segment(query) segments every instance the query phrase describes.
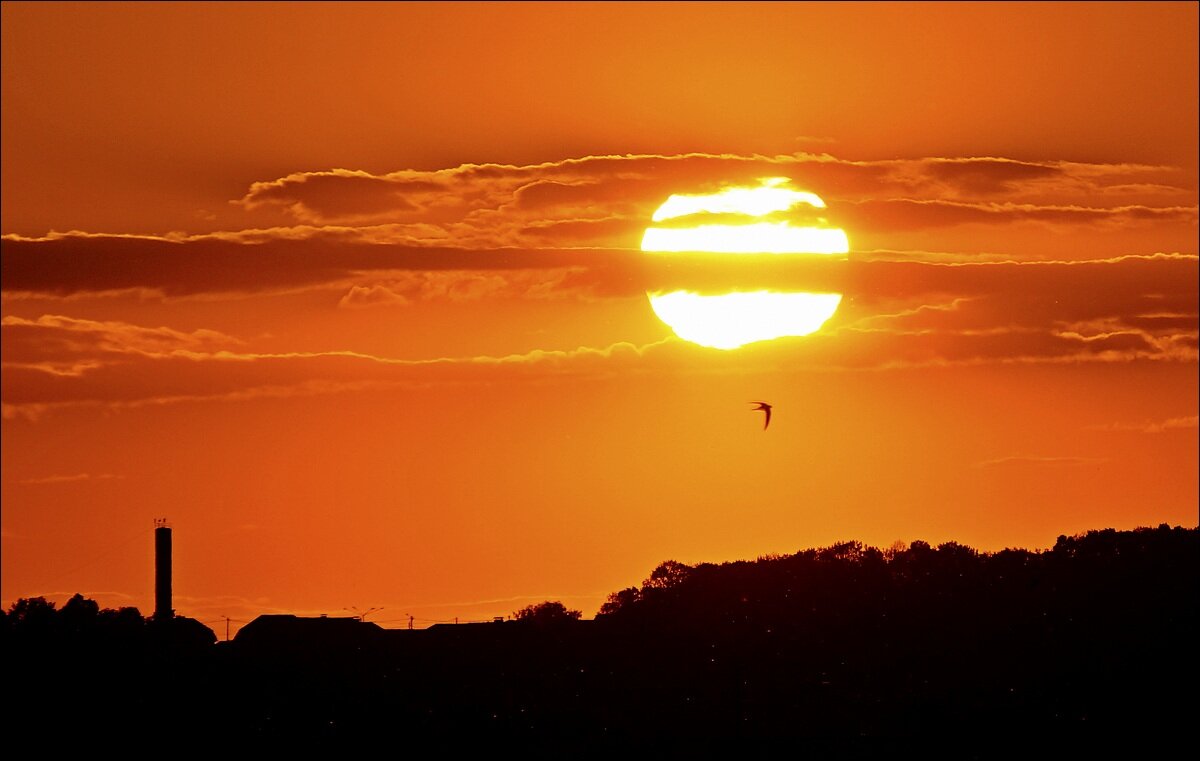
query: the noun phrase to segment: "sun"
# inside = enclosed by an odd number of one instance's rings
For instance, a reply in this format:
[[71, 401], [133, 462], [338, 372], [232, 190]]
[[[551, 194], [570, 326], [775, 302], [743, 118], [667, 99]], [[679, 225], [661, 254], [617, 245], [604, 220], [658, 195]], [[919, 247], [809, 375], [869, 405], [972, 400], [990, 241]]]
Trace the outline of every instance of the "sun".
[[[787, 187], [787, 178], [761, 178], [755, 187], [730, 187], [709, 195], [673, 195], [657, 209], [651, 220], [656, 224], [645, 231], [640, 249], [655, 255], [702, 252], [725, 254], [757, 254], [845, 256], [850, 247], [844, 230], [829, 225], [821, 213], [826, 204], [816, 194]], [[730, 350], [758, 341], [814, 333], [837, 311], [842, 294], [763, 290], [717, 294], [703, 294], [685, 290], [651, 291], [647, 293], [653, 311], [680, 338], [707, 347]]]

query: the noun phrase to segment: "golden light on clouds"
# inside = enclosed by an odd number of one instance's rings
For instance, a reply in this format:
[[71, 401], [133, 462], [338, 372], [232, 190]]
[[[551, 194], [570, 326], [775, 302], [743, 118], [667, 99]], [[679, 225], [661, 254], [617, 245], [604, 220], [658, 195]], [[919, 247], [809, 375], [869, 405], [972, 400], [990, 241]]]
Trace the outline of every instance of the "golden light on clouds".
[[[709, 195], [672, 195], [653, 215], [652, 222], [674, 221], [679, 225], [647, 228], [640, 247], [647, 253], [705, 252], [727, 254], [845, 255], [850, 247], [844, 230], [830, 226], [824, 218], [801, 214], [802, 222], [770, 218], [825, 208], [825, 202], [815, 194], [786, 187], [787, 178], [761, 178], [757, 187], [731, 187]], [[840, 294], [763, 290], [709, 295], [683, 290], [664, 292], [647, 292], [654, 313], [682, 339], [712, 348], [731, 350], [754, 342], [789, 336], [803, 336], [817, 331], [836, 311], [841, 300]], [[721, 222], [707, 222], [716, 215]], [[696, 221], [688, 226], [689, 217]]]

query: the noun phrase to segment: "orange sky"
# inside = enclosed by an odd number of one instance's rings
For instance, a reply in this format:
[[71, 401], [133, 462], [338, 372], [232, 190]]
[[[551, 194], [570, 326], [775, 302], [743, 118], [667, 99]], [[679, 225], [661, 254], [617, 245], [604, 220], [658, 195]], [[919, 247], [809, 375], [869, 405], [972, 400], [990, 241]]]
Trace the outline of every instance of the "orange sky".
[[[1057, 535], [1095, 528], [1197, 524], [1197, 7], [1196, 3], [940, 4], [143, 4], [3, 3], [2, 153], [3, 600], [81, 592], [106, 604], [152, 609], [152, 518], [166, 516], [175, 526], [176, 610], [204, 620], [384, 607], [371, 618], [391, 623], [491, 616], [551, 597], [593, 614], [608, 593], [640, 582], [661, 560], [722, 561], [858, 539], [871, 544], [956, 540], [983, 549], [1050, 546]], [[668, 197], [771, 176], [819, 194], [851, 243], [848, 261], [656, 260], [637, 250], [652, 213]], [[720, 352], [679, 341], [649, 310], [647, 288], [825, 287], [845, 294], [840, 311], [819, 333]], [[776, 405], [768, 432], [747, 400]]]

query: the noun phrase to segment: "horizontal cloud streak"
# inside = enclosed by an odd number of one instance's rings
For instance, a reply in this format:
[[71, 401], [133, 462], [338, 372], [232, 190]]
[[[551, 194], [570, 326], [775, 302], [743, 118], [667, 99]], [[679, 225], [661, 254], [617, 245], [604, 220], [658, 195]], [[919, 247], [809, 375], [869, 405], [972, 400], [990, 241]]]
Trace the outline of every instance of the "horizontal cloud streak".
[[437, 222], [464, 219], [477, 210], [555, 211], [551, 218], [600, 210], [643, 213], [673, 193], [705, 193], [725, 185], [751, 182], [763, 176], [787, 176], [827, 198], [860, 201], [881, 196], [947, 200], [991, 199], [997, 195], [1024, 196], [1030, 204], [1051, 196], [1089, 204], [1125, 189], [1132, 204], [1196, 189], [1177, 185], [1180, 173], [1172, 168], [1123, 164], [1086, 164], [1070, 162], [1026, 162], [997, 157], [936, 158], [851, 161], [824, 154], [768, 155], [695, 154], [595, 156], [529, 165], [472, 164], [432, 171], [406, 170], [379, 175], [342, 169], [297, 173], [253, 184], [239, 203], [251, 209], [276, 208], [304, 223], [327, 224], [373, 217], [378, 221], [402, 221], [423, 216]]
[[1020, 466], [1049, 467], [1080, 467], [1100, 464], [1108, 461], [1103, 458], [1094, 458], [1071, 456], [1054, 457], [1038, 456], [1010, 456], [975, 463], [978, 468], [990, 468]]
[[[860, 304], [835, 318], [825, 330], [809, 337], [760, 344], [732, 354], [714, 352], [670, 339], [640, 347], [621, 341], [606, 347], [532, 351], [506, 355], [403, 359], [350, 350], [273, 352], [246, 352], [239, 339], [211, 331], [184, 332], [50, 316], [32, 320], [9, 318], [4, 321], [3, 399], [6, 417], [32, 417], [63, 405], [138, 406], [210, 399], [242, 400], [262, 397], [325, 394], [403, 385], [502, 383], [534, 379], [607, 377], [614, 372], [709, 373], [816, 369], [875, 370], [901, 367], [991, 363], [1064, 362], [1197, 361], [1196, 317], [1175, 317], [1159, 326], [1130, 325], [1152, 305], [1194, 302], [1195, 278], [1178, 277], [1195, 271], [1195, 257], [1126, 257], [1091, 263], [1048, 263], [947, 265], [870, 262], [862, 266], [916, 268], [917, 275], [880, 277], [889, 287], [873, 295], [881, 307], [905, 301], [916, 306], [889, 313], [869, 309], [870, 293], [860, 293]], [[1019, 317], [991, 302], [1015, 297], [1030, 307]], [[928, 296], [945, 290], [968, 294], [943, 303], [925, 303]], [[1099, 301], [1071, 294], [1101, 293]], [[994, 270], [1001, 274], [981, 278], [978, 273]]]
[[958, 225], [1006, 225], [1016, 223], [1036, 223], [1052, 225], [1085, 225], [1122, 226], [1173, 223], [1195, 226], [1198, 214], [1197, 206], [1174, 206], [1154, 207], [1142, 205], [1122, 206], [1104, 208], [1077, 206], [1004, 203], [968, 203], [939, 200], [890, 199], [830, 204], [830, 216], [852, 229], [875, 232], [888, 232], [950, 227]]
[[[501, 383], [513, 380], [598, 377], [620, 370], [655, 372], [743, 372], [754, 368], [872, 370], [900, 367], [1023, 362], [1195, 362], [1200, 341], [1200, 260], [1194, 252], [1109, 255], [1121, 235], [1135, 231], [1138, 242], [1195, 238], [1195, 191], [1173, 167], [1016, 160], [992, 157], [851, 161], [825, 155], [751, 156], [690, 154], [595, 156], [529, 165], [469, 164], [438, 170], [378, 174], [349, 170], [302, 172], [254, 183], [238, 203], [270, 227], [199, 234], [130, 235], [54, 233], [38, 238], [7, 235], [0, 242], [0, 282], [6, 303], [22, 307], [2, 320], [4, 416], [29, 417], [64, 406], [125, 406], [336, 393], [409, 384]], [[633, 344], [619, 328], [577, 340], [600, 347], [489, 354], [477, 344], [462, 349], [463, 356], [387, 356], [395, 348], [364, 350], [352, 333], [261, 338], [215, 331], [132, 324], [138, 318], [99, 320], [67, 315], [71, 299], [111, 293], [159, 300], [248, 298], [318, 289], [338, 329], [368, 325], [374, 316], [416, 318], [467, 307], [477, 316], [503, 300], [562, 300], [562, 309], [594, 307], [651, 325], [645, 291], [796, 290], [843, 294], [841, 309], [816, 335], [743, 349], [735, 360], [672, 340], [654, 342], [653, 326]], [[863, 248], [935, 246], [910, 235], [926, 230], [1016, 231], [1036, 241], [1071, 230], [1059, 255], [998, 255], [951, 249], [939, 253], [852, 250], [848, 257], [641, 253], [637, 246], [655, 208], [673, 193], [705, 192], [767, 176], [791, 177], [795, 186], [820, 193], [829, 208], [800, 210], [804, 223], [847, 227], [852, 242], [859, 233], [893, 234]], [[534, 337], [505, 344], [518, 350], [539, 344]]]
[[115, 480], [125, 478], [122, 476], [105, 473], [98, 474], [80, 473], [72, 475], [58, 475], [35, 478], [22, 479], [18, 483], [25, 485], [45, 485], [86, 482], [87, 481], [98, 481]]
[[1019, 161], [1001, 157], [963, 157], [853, 161], [825, 154], [763, 155], [698, 154], [594, 156], [528, 165], [470, 164], [430, 171], [408, 170], [379, 174], [341, 169], [297, 173], [253, 184], [238, 204], [258, 214], [271, 214], [278, 225], [379, 225], [410, 236], [410, 242], [477, 247], [545, 245], [636, 248], [656, 208], [672, 194], [710, 193], [727, 186], [751, 184], [764, 177], [788, 177], [796, 187], [815, 192], [828, 202], [830, 223], [879, 243], [884, 236], [971, 227], [999, 229], [1017, 222], [1080, 231], [1146, 230], [1152, 224], [1172, 249], [1193, 238], [1197, 217], [1196, 189], [1179, 169], [1143, 165]]
[[1133, 432], [1151, 434], [1157, 434], [1169, 431], [1179, 431], [1197, 428], [1200, 424], [1200, 416], [1191, 415], [1171, 418], [1155, 422], [1133, 423], [1112, 423], [1090, 426], [1086, 430], [1122, 432]]
[[[57, 295], [119, 291], [156, 292], [172, 296], [267, 291], [295, 288], [384, 284], [370, 281], [394, 272], [425, 273], [415, 277], [427, 283], [415, 291], [450, 293], [461, 273], [502, 273], [506, 283], [524, 282], [523, 294], [542, 294], [557, 287], [587, 288], [597, 293], [626, 296], [645, 290], [671, 287], [716, 288], [798, 287], [811, 282], [815, 291], [827, 283], [873, 295], [908, 292], [957, 293], [1012, 289], [1018, 280], [1052, 279], [1064, 291], [1092, 285], [1088, 269], [1126, 261], [1124, 274], [1157, 279], [1154, 291], [1183, 291], [1193, 297], [1197, 289], [1170, 283], [1178, 278], [1195, 280], [1197, 256], [1190, 254], [1141, 255], [1100, 260], [1025, 262], [1008, 261], [940, 262], [906, 259], [904, 255], [852, 254], [849, 262], [822, 261], [820, 257], [767, 257], [704, 255], [645, 255], [638, 251], [611, 249], [519, 248], [480, 250], [364, 242], [358, 233], [311, 231], [312, 237], [247, 244], [212, 235], [176, 239], [95, 235], [66, 235], [43, 239], [5, 238], [0, 266], [4, 293]], [[1036, 277], [1028, 267], [1045, 267]], [[500, 288], [497, 281], [483, 292]], [[1155, 262], [1151, 268], [1136, 262]]]
[[4, 237], [0, 270], [5, 293], [35, 292], [64, 296], [76, 293], [142, 289], [174, 296], [207, 293], [256, 292], [330, 284], [352, 279], [362, 272], [402, 270], [506, 270], [618, 265], [634, 263], [640, 252], [597, 249], [512, 249], [480, 250], [370, 242], [361, 231], [310, 231], [312, 237], [267, 239], [249, 243], [214, 235], [194, 236], [181, 239], [74, 234], [35, 239]]
[[473, 164], [427, 171], [407, 170], [381, 174], [342, 169], [297, 173], [254, 183], [237, 203], [275, 226], [200, 234], [128, 235], [53, 233], [37, 238], [6, 235], [0, 243], [0, 281], [6, 296], [131, 292], [172, 297], [214, 293], [245, 294], [344, 285], [345, 307], [402, 302], [387, 285], [357, 281], [363, 274], [391, 271], [606, 270], [608, 282], [623, 281], [635, 291], [643, 260], [637, 250], [655, 209], [671, 194], [707, 192], [767, 176], [790, 177], [794, 186], [819, 193], [829, 205], [817, 215], [871, 247], [928, 247], [925, 234], [956, 235], [950, 245], [968, 250], [994, 237], [969, 230], [1071, 230], [1084, 258], [1090, 245], [1108, 256], [1119, 234], [1134, 231], [1159, 245], [1136, 253], [1179, 249], [1194, 242], [1197, 219], [1196, 191], [1176, 168], [1141, 165], [1018, 161], [997, 156], [850, 161], [825, 154], [762, 155], [695, 154], [593, 156], [527, 165]]

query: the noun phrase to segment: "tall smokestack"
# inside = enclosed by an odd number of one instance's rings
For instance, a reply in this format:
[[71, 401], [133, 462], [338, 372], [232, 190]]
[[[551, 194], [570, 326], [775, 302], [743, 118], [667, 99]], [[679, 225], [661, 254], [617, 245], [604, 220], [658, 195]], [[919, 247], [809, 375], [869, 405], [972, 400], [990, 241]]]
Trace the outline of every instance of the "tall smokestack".
[[155, 519], [155, 611], [153, 617], [155, 621], [165, 621], [171, 619], [174, 614], [172, 607], [172, 549], [171, 528], [167, 523], [166, 519]]

